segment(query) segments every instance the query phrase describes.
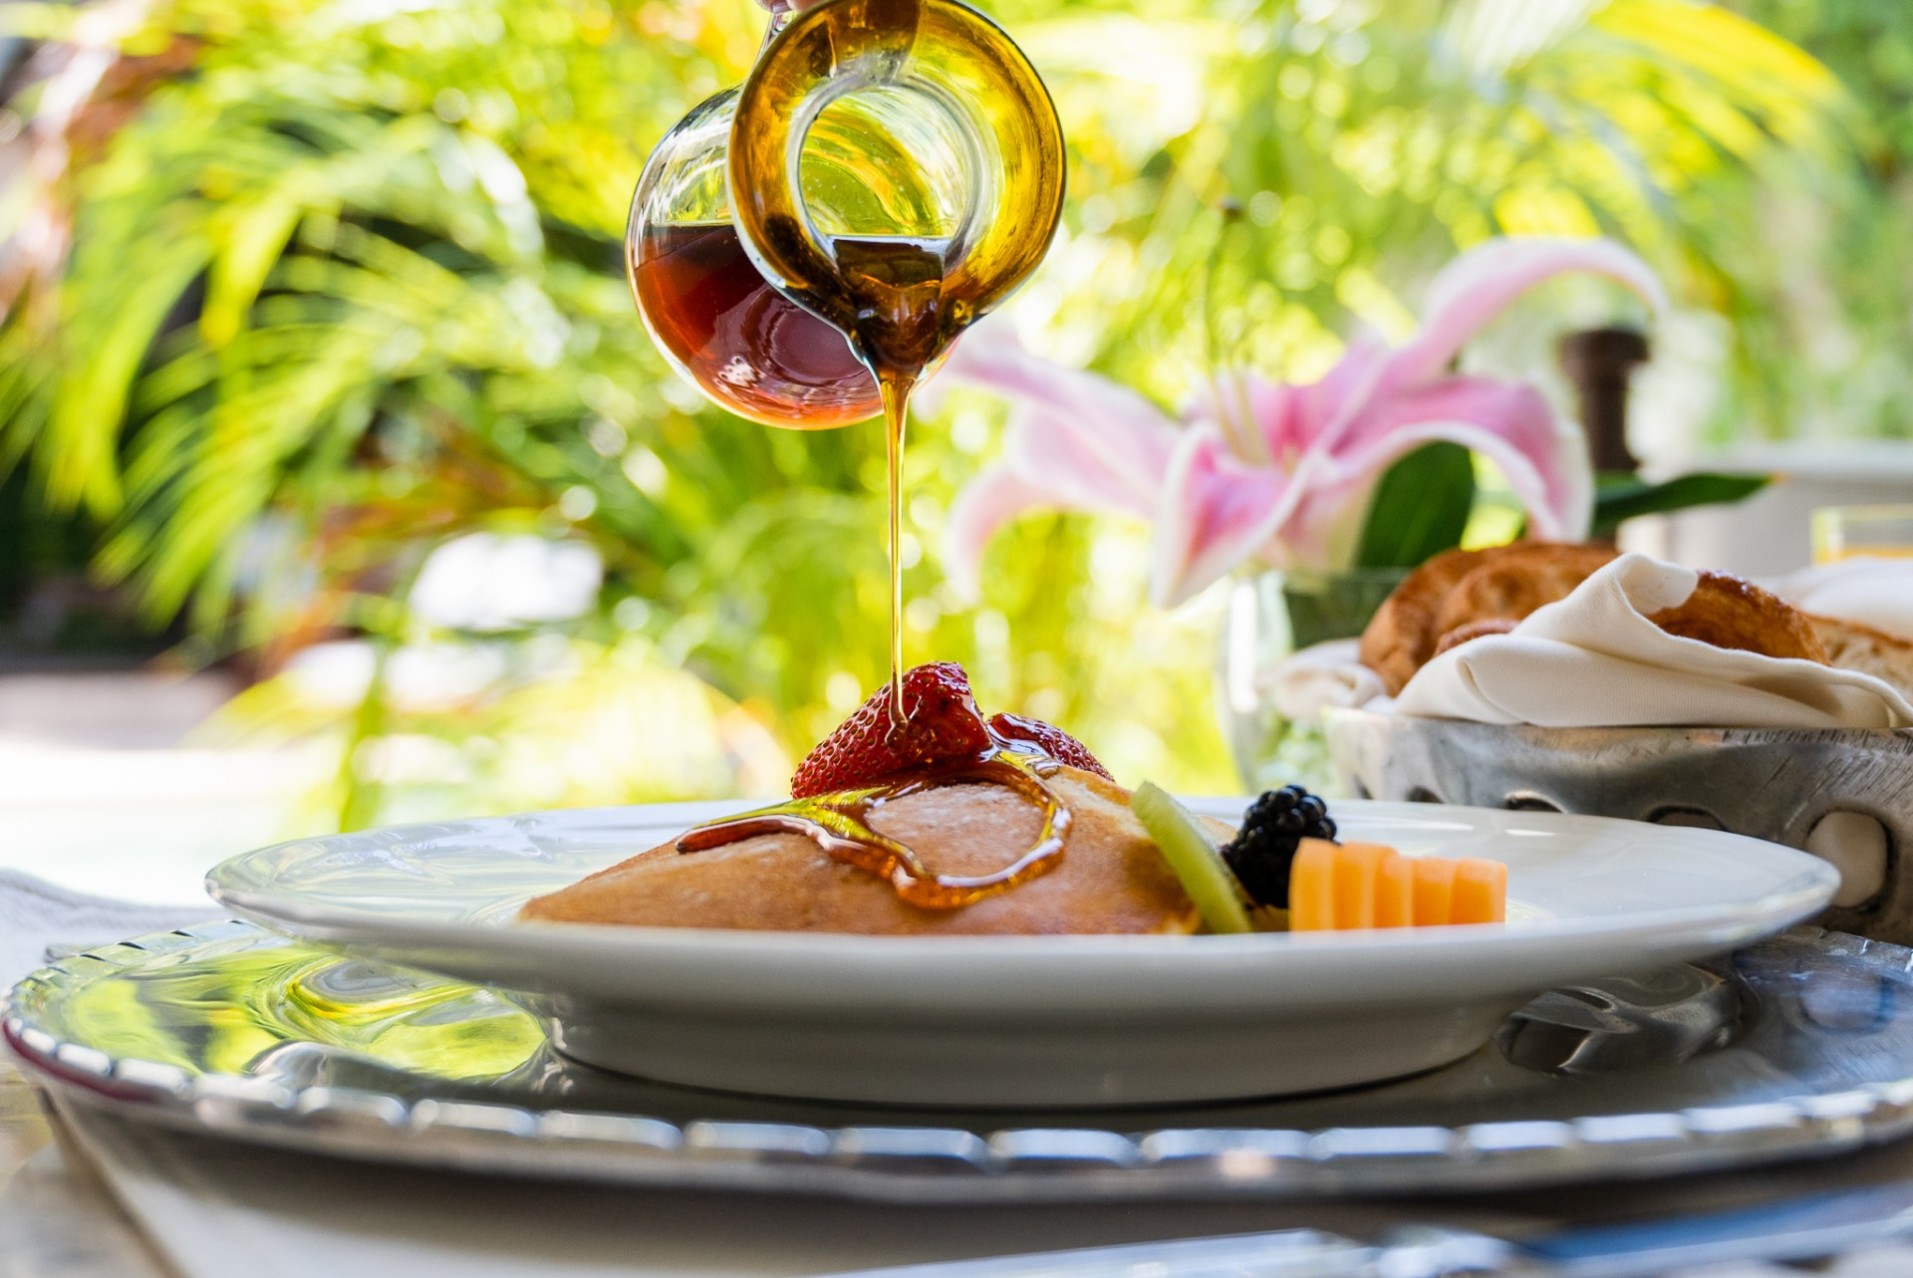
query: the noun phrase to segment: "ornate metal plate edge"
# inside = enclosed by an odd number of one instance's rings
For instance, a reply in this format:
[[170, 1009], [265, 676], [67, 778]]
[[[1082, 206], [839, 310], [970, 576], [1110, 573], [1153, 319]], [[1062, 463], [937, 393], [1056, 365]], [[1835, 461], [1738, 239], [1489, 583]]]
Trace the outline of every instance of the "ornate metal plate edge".
[[811, 1193], [878, 1201], [971, 1203], [1235, 1196], [1278, 1198], [1461, 1191], [1686, 1173], [1841, 1152], [1913, 1131], [1913, 1077], [1770, 1103], [1537, 1122], [1489, 1122], [1466, 1126], [1348, 1127], [1323, 1129], [1177, 1128], [1132, 1132], [1084, 1126], [1027, 1126], [984, 1133], [936, 1125], [827, 1127], [719, 1120], [678, 1123], [643, 1115], [401, 1098], [373, 1092], [317, 1087], [294, 1091], [269, 1081], [222, 1074], [193, 1075], [164, 1063], [117, 1057], [54, 1035], [37, 1025], [32, 1009], [82, 982], [202, 943], [253, 931], [247, 923], [219, 923], [144, 937], [56, 961], [16, 985], [0, 1009], [0, 1034], [34, 1079], [61, 1098], [176, 1128], [263, 1144], [395, 1162], [534, 1176], [662, 1186]]

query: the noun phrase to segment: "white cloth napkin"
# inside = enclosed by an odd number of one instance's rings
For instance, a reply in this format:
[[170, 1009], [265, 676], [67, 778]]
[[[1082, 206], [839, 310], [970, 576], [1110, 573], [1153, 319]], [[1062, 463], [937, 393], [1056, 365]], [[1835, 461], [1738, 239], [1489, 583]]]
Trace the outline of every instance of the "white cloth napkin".
[[1913, 639], [1913, 559], [1859, 557], [1804, 569], [1774, 583], [1771, 588], [1784, 599], [1807, 612], [1864, 624], [1891, 634]]
[[1312, 722], [1328, 709], [1359, 707], [1384, 695], [1384, 687], [1378, 675], [1360, 662], [1358, 640], [1333, 640], [1302, 649], [1258, 672], [1254, 692], [1284, 718], [1299, 722]]
[[1872, 677], [1803, 660], [1776, 659], [1669, 635], [1647, 619], [1649, 614], [1680, 605], [1692, 594], [1699, 577], [1694, 570], [1629, 553], [1602, 568], [1565, 599], [1537, 610], [1509, 634], [1479, 638], [1434, 658], [1417, 673], [1395, 701], [1396, 712], [1409, 715], [1552, 727], [1671, 726], [1793, 728], [1884, 728], [1913, 726], [1913, 705], [1886, 683]]
[[221, 916], [214, 906], [162, 906], [129, 902], [75, 892], [16, 870], [0, 869], [0, 992], [42, 964], [49, 946], [69, 949], [93, 947]]

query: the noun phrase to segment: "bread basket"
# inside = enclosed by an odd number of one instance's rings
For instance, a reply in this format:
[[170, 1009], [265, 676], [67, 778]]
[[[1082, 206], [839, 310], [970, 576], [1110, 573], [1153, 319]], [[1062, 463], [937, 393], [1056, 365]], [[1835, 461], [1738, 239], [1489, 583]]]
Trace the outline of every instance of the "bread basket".
[[1835, 904], [1818, 921], [1825, 926], [1903, 945], [1913, 941], [1913, 730], [1801, 730], [1674, 728], [1547, 728], [1419, 718], [1354, 709], [1329, 710], [1326, 723], [1332, 765], [1348, 793], [1365, 798], [1556, 811], [1719, 828], [1813, 852], [1839, 865], [1847, 881]]

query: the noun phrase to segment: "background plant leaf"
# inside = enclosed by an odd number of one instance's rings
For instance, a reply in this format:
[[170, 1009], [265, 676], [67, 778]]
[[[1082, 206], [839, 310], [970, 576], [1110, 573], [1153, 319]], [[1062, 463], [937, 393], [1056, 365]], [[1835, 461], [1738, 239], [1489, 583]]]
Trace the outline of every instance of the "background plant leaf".
[[1702, 506], [1739, 502], [1767, 487], [1772, 480], [1768, 476], [1707, 473], [1692, 473], [1664, 482], [1650, 483], [1633, 476], [1602, 475], [1597, 488], [1593, 529], [1595, 537], [1610, 537], [1623, 521], [1641, 516], [1665, 514]]
[[1440, 442], [1426, 445], [1402, 457], [1385, 472], [1375, 490], [1359, 543], [1356, 565], [1363, 568], [1413, 568], [1433, 556], [1460, 545], [1477, 495], [1474, 465], [1470, 451], [1457, 444]]

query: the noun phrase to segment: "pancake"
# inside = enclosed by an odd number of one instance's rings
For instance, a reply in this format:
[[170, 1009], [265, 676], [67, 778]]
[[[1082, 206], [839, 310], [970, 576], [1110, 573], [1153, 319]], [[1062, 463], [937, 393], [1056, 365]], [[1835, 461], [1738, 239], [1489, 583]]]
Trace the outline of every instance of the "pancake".
[[[1055, 870], [956, 910], [927, 910], [905, 904], [887, 881], [830, 857], [802, 834], [770, 833], [689, 855], [677, 852], [674, 839], [526, 905], [519, 917], [525, 921], [894, 935], [1190, 933], [1199, 925], [1196, 911], [1160, 852], [1129, 809], [1127, 790], [1091, 773], [1065, 766], [1046, 781], [1074, 816], [1063, 855]], [[954, 784], [911, 794], [882, 805], [871, 817], [872, 828], [913, 848], [932, 872], [955, 875], [983, 874], [1002, 869], [1036, 842], [1041, 815], [1029, 801], [998, 785]], [[1226, 838], [1228, 826], [1211, 823]]]

